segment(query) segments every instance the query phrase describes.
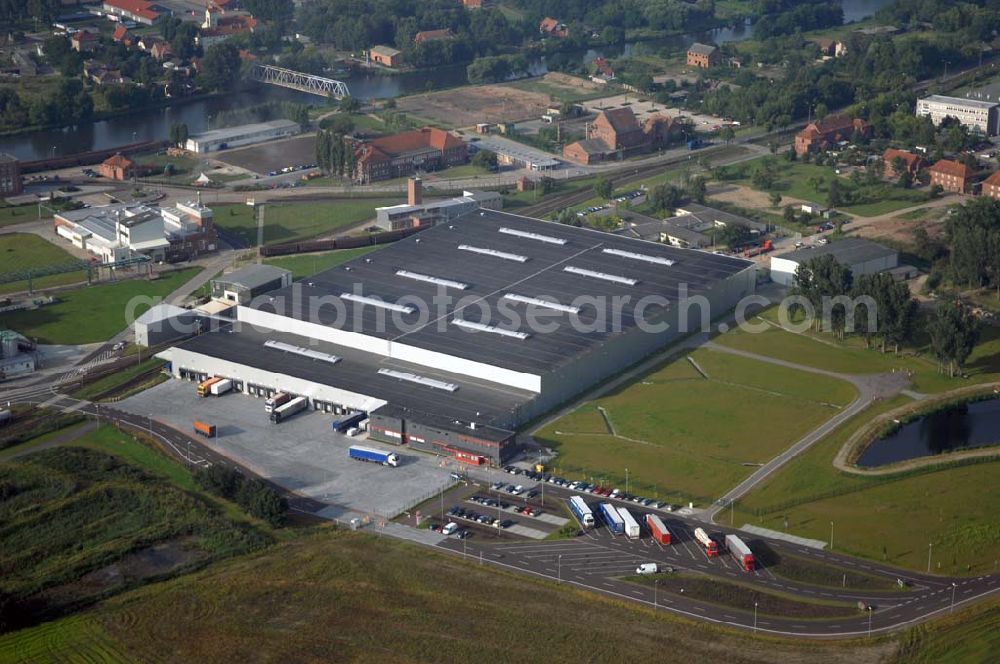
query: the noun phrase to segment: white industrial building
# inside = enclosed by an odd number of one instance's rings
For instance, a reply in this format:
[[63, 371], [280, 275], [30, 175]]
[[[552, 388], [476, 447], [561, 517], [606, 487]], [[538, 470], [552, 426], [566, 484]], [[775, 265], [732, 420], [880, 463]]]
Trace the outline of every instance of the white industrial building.
[[998, 103], [993, 101], [936, 95], [931, 95], [916, 102], [916, 116], [929, 116], [936, 127], [947, 117], [954, 117], [971, 132], [992, 137], [998, 133]]
[[463, 191], [461, 196], [443, 200], [409, 203], [376, 208], [376, 224], [380, 229], [388, 231], [424, 226], [428, 226], [449, 221], [469, 212], [480, 209], [501, 210], [504, 197], [498, 192]]
[[36, 348], [35, 344], [20, 334], [14, 331], [0, 328], [0, 380], [14, 377], [35, 371], [36, 367]]
[[805, 247], [785, 254], [772, 256], [770, 262], [771, 278], [774, 282], [787, 286], [794, 285], [795, 273], [799, 265], [811, 259], [830, 254], [840, 263], [850, 268], [855, 277], [891, 270], [899, 266], [899, 256], [898, 251], [871, 241], [859, 238], [848, 238], [823, 245]]
[[184, 145], [187, 150], [197, 153], [206, 153], [231, 148], [255, 144], [278, 138], [294, 136], [300, 133], [301, 127], [297, 122], [282, 119], [265, 122], [207, 131], [203, 133], [190, 136]]
[[196, 200], [160, 208], [155, 206], [118, 204], [59, 212], [54, 215], [55, 232], [79, 248], [107, 263], [122, 261], [142, 255], [154, 260], [164, 260], [171, 249], [195, 255], [217, 250], [217, 233], [214, 226], [212, 210], [200, 202]]

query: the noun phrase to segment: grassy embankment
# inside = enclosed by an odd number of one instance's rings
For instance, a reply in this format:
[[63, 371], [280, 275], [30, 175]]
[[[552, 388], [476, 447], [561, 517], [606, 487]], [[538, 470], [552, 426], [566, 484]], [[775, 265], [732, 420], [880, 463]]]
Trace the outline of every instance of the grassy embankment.
[[[71, 254], [42, 238], [30, 233], [13, 233], [0, 236], [0, 273], [23, 273], [49, 267], [62, 266], [79, 262]], [[75, 270], [71, 272], [33, 278], [31, 285], [34, 290], [86, 281], [87, 275], [85, 270]], [[0, 294], [27, 291], [29, 286], [28, 279], [0, 284]], [[12, 223], [33, 220], [34, 207], [30, 207], [30, 218], [14, 217]], [[25, 208], [5, 208], [2, 210], [22, 210]]]
[[[375, 208], [401, 203], [399, 196], [388, 198], [360, 198], [351, 200], [315, 201], [296, 203], [270, 203], [266, 205], [264, 221], [264, 244], [272, 244], [298, 241], [335, 233], [375, 217]], [[223, 204], [213, 206], [216, 222], [221, 228], [242, 238], [248, 245], [255, 246], [257, 241], [257, 229], [253, 207], [236, 204]]]

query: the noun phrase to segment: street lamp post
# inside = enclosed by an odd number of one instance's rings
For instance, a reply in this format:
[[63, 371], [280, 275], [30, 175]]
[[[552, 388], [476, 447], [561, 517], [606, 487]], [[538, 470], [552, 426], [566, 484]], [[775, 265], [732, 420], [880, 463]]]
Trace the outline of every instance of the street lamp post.
[[953, 582], [952, 583], [952, 596], [951, 600], [950, 613], [953, 613], [955, 601], [955, 594], [957, 587], [957, 583]]
[[659, 579], [654, 579], [654, 609], [658, 609], [658, 591]]
[[929, 542], [928, 547], [928, 554], [927, 573], [931, 573], [932, 551], [932, 542]]
[[869, 604], [867, 608], [869, 616], [868, 633], [868, 638], [871, 639], [872, 623], [872, 619], [873, 607]]
[[627, 467], [625, 468], [626, 488], [626, 493], [629, 493], [629, 471]]
[[833, 548], [834, 538], [834, 521], [831, 520], [830, 523], [831, 530], [830, 533], [830, 550], [834, 549]]
[[557, 570], [558, 582], [561, 583], [561, 555], [560, 553], [557, 557]]
[[757, 628], [757, 618], [758, 606], [758, 602], [754, 601], [754, 634], [756, 634]]

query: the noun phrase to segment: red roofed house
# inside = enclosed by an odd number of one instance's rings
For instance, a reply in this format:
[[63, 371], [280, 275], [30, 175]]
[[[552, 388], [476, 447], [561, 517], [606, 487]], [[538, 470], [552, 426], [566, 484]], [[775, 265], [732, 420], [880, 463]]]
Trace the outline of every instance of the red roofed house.
[[604, 57], [596, 57], [593, 63], [600, 75], [605, 80], [611, 80], [615, 79], [616, 75], [609, 62]]
[[89, 51], [98, 40], [98, 35], [84, 30], [71, 35], [71, 48], [78, 52], [82, 52]]
[[616, 152], [623, 156], [642, 153], [665, 144], [676, 125], [672, 119], [664, 115], [657, 115], [648, 119], [641, 126], [630, 106], [601, 112], [588, 128], [587, 139], [565, 146], [563, 154], [566, 158], [579, 163], [588, 164], [605, 159]]
[[482, 8], [482, 0], [462, 0], [462, 3], [465, 8], [469, 9]]
[[446, 39], [449, 39], [453, 36], [450, 30], [446, 28], [444, 29], [437, 29], [435, 30], [423, 31], [416, 33], [414, 40], [415, 44], [421, 44], [430, 41]]
[[982, 195], [995, 199], [1000, 199], [1000, 170], [990, 175], [982, 184]]
[[160, 12], [155, 8], [155, 4], [146, 0], [104, 0], [103, 5], [103, 11], [110, 15], [119, 17], [119, 19], [129, 20], [146, 25], [152, 25], [155, 20], [160, 16]]
[[[890, 148], [885, 151], [882, 157], [883, 165], [883, 175], [888, 178], [898, 178], [904, 171], [909, 173], [912, 177], [916, 176], [923, 163], [922, 159], [916, 154], [906, 151]], [[897, 173], [893, 163], [897, 158], [903, 160], [904, 164], [904, 169]]]
[[258, 22], [253, 16], [243, 14], [227, 16], [220, 16], [223, 11], [214, 6], [208, 6], [205, 11], [205, 19], [196, 40], [199, 45], [204, 49], [235, 35], [254, 32]]
[[112, 36], [113, 41], [117, 43], [121, 43], [127, 46], [132, 46], [133, 39], [127, 28], [123, 24], [118, 24], [115, 29]]
[[124, 181], [130, 179], [133, 175], [135, 171], [135, 163], [120, 153], [118, 153], [107, 159], [99, 165], [98, 170], [101, 176], [115, 180]]
[[151, 56], [157, 60], [162, 61], [169, 58], [173, 55], [172, 48], [168, 42], [164, 41], [157, 41], [150, 50]]
[[360, 142], [356, 146], [355, 154], [356, 158], [355, 182], [362, 184], [410, 175], [418, 170], [430, 171], [465, 163], [468, 159], [466, 144], [458, 137], [444, 130], [426, 127], [421, 129]]
[[546, 17], [539, 23], [539, 32], [546, 36], [558, 38], [562, 38], [568, 36], [568, 29], [567, 25], [556, 20], [550, 17]]
[[929, 168], [931, 186], [940, 185], [943, 190], [963, 194], [969, 192], [973, 173], [971, 168], [961, 163], [949, 160], [939, 160]]
[[846, 116], [834, 115], [811, 123], [797, 134], [795, 138], [795, 152], [799, 155], [829, 149], [839, 142], [851, 139], [855, 132], [867, 135], [870, 131], [869, 125], [863, 120], [858, 118], [852, 119]]

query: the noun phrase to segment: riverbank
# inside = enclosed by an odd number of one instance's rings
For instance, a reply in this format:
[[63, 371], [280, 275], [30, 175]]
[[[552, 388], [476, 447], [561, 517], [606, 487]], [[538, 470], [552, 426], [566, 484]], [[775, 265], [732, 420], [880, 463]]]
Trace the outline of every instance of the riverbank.
[[940, 465], [984, 457], [1000, 456], [1000, 446], [979, 447], [960, 451], [914, 458], [870, 468], [859, 467], [855, 463], [870, 445], [885, 436], [890, 427], [925, 416], [942, 408], [957, 404], [995, 396], [1000, 392], [1000, 383], [988, 383], [961, 388], [905, 405], [877, 416], [850, 436], [840, 449], [833, 461], [834, 468], [843, 472], [870, 477], [891, 475], [929, 466]]

